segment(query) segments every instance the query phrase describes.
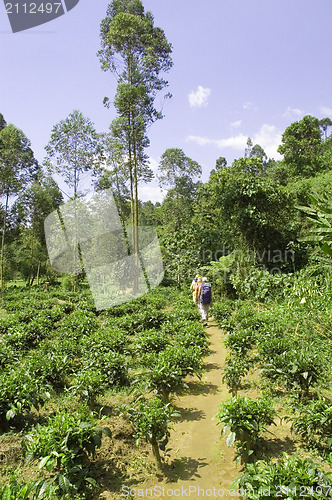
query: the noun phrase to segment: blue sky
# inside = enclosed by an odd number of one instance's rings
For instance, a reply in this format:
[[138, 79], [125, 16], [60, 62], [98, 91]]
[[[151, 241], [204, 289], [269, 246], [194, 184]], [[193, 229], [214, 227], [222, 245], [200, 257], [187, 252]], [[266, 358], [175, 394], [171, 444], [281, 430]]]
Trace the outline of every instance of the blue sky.
[[[308, 114], [321, 118], [332, 115], [330, 44], [332, 9], [331, 0], [188, 0], [143, 0], [144, 8], [152, 11], [156, 25], [163, 29], [167, 38], [173, 45], [173, 67], [166, 77], [173, 97], [164, 107], [164, 119], [152, 125], [149, 134], [151, 144], [148, 151], [152, 167], [156, 169], [161, 155], [167, 148], [176, 147], [201, 165], [203, 170], [202, 180], [206, 181], [218, 157], [225, 156], [230, 164], [236, 158], [243, 156], [248, 135], [264, 148], [269, 157], [280, 158], [276, 150], [280, 142], [281, 135], [287, 126]], [[11, 32], [3, 3], [0, 4], [0, 111], [7, 121], [22, 129], [30, 140], [37, 159], [42, 163], [44, 156], [44, 148], [50, 137], [52, 127], [76, 108], [93, 121], [98, 132], [106, 132], [115, 114], [114, 108], [106, 109], [101, 102], [105, 95], [113, 99], [116, 89], [116, 80], [112, 74], [102, 72], [96, 54], [100, 47], [99, 34], [100, 21], [105, 17], [108, 0], [80, 0], [79, 4], [67, 14], [39, 27], [15, 34]], [[140, 199], [161, 200], [163, 195], [155, 182], [140, 187]], [[89, 188], [88, 179], [83, 187]]]

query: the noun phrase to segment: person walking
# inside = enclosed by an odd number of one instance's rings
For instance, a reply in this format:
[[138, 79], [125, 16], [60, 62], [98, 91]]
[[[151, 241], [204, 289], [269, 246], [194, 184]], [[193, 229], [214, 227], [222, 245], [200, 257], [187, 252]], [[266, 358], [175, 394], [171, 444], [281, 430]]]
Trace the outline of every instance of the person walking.
[[212, 287], [211, 283], [209, 283], [207, 278], [203, 276], [199, 287], [196, 287], [197, 292], [196, 293], [196, 299], [198, 306], [199, 311], [201, 315], [204, 326], [207, 326], [209, 308], [212, 303]]
[[202, 278], [197, 274], [193, 280], [190, 287], [190, 291], [192, 292], [193, 298], [194, 303], [196, 303], [196, 288], [198, 281], [199, 278]]

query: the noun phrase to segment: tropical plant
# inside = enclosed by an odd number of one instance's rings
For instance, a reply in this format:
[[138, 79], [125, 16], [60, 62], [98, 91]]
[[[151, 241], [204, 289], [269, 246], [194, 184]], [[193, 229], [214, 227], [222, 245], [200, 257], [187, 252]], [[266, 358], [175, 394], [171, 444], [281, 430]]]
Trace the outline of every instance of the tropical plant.
[[241, 396], [237, 397], [233, 397], [227, 401], [221, 404], [217, 416], [219, 420], [218, 424], [224, 424], [223, 432], [230, 431], [226, 441], [228, 446], [235, 444], [238, 454], [237, 459], [241, 458], [242, 462], [247, 462], [249, 458], [257, 449], [258, 442], [261, 432], [265, 432], [267, 426], [275, 424], [274, 419], [276, 415], [272, 401], [266, 398], [255, 400]]
[[76, 493], [80, 488], [84, 482], [96, 485], [95, 481], [87, 476], [89, 472], [89, 465], [87, 460], [90, 455], [95, 455], [97, 448], [100, 448], [103, 434], [111, 438], [111, 431], [106, 427], [96, 427], [92, 414], [86, 416], [85, 421], [78, 415], [61, 412], [51, 418], [46, 426], [38, 424], [34, 427], [30, 433], [24, 436], [22, 443], [23, 450], [27, 461], [35, 458], [39, 460], [39, 469], [44, 467], [51, 473], [55, 468], [55, 481], [62, 493]]
[[241, 499], [252, 500], [259, 500], [262, 498], [273, 500], [278, 497], [285, 500], [312, 499], [318, 500], [322, 498], [328, 498], [331, 496], [332, 484], [330, 474], [323, 471], [315, 462], [308, 458], [297, 455], [291, 457], [284, 453], [282, 458], [275, 463], [271, 461], [258, 461], [252, 464], [247, 464], [245, 471], [231, 486], [238, 488]]
[[297, 206], [298, 209], [308, 214], [307, 220], [314, 224], [314, 227], [309, 230], [309, 235], [298, 239], [300, 241], [306, 241], [317, 242], [324, 253], [332, 257], [332, 196], [330, 193], [326, 193], [320, 197], [307, 194], [312, 204], [310, 207]]
[[318, 449], [324, 453], [328, 453], [332, 459], [332, 403], [324, 398], [320, 397], [318, 398], [320, 399], [311, 401], [309, 405], [301, 405], [299, 409], [299, 416], [289, 418], [292, 422], [291, 430], [305, 439], [310, 446]]
[[169, 403], [169, 397], [170, 393], [187, 386], [183, 379], [188, 375], [194, 375], [201, 376], [202, 363], [201, 362], [201, 350], [197, 347], [186, 348], [178, 346], [170, 346], [159, 353], [157, 357], [151, 359], [151, 369], [143, 375], [149, 388], [155, 390], [165, 403]]
[[162, 400], [157, 397], [154, 397], [149, 400], [141, 399], [137, 400], [128, 410], [129, 417], [134, 427], [135, 431], [134, 437], [139, 441], [140, 438], [145, 438], [151, 445], [157, 464], [159, 470], [162, 470], [162, 461], [159, 449], [163, 451], [170, 451], [166, 449], [170, 434], [170, 419], [176, 415], [173, 409], [169, 404], [165, 404]]
[[34, 481], [27, 483], [23, 480], [24, 481], [18, 481], [19, 472], [17, 471], [11, 476], [9, 484], [0, 486], [0, 500], [52, 500], [58, 498], [56, 494], [56, 485], [50, 484], [45, 480], [40, 480]]
[[232, 396], [236, 396], [238, 390], [241, 386], [241, 378], [244, 377], [249, 370], [251, 365], [247, 358], [238, 356], [234, 357], [230, 356], [226, 358], [224, 366], [224, 375], [222, 379], [223, 383], [226, 383], [230, 390]]
[[270, 379], [283, 383], [287, 389], [297, 391], [301, 397], [308, 397], [310, 388], [314, 385], [323, 377], [326, 370], [322, 361], [321, 355], [317, 352], [309, 345], [305, 347], [297, 347], [294, 345], [293, 349], [274, 356], [269, 362], [265, 363], [261, 371], [262, 375]]

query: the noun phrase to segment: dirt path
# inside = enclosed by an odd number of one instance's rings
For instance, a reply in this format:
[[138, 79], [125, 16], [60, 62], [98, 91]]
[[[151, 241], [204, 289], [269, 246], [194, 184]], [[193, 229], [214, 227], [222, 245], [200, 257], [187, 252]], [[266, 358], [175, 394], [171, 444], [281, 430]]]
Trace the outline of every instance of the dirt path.
[[[212, 318], [207, 326], [206, 331], [209, 338], [211, 352], [204, 360], [204, 366], [205, 372], [201, 380], [193, 379], [189, 382], [189, 393], [174, 399], [171, 403], [182, 416], [175, 423], [171, 433], [169, 445], [172, 449], [170, 453], [167, 478], [160, 478], [159, 486], [165, 488], [165, 498], [199, 498], [208, 496], [212, 498], [239, 498], [234, 494], [229, 494], [230, 487], [233, 481], [240, 473], [240, 468], [235, 466], [233, 449], [229, 449], [226, 444], [224, 435], [221, 435], [221, 426], [217, 424], [215, 416], [218, 411], [220, 403], [230, 397], [227, 387], [222, 382], [222, 369], [227, 353], [223, 343], [222, 333], [216, 322]], [[149, 481], [149, 487], [155, 486]]]

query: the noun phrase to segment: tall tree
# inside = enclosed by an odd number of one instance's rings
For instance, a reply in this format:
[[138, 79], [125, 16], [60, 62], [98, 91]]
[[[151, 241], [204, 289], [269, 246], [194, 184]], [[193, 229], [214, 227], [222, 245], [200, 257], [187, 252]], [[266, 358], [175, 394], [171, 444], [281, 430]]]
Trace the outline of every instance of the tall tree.
[[327, 118], [324, 118], [319, 121], [319, 125], [322, 130], [324, 135], [324, 138], [326, 141], [327, 137], [327, 131], [328, 127], [332, 127], [332, 121], [329, 117], [325, 117]]
[[159, 166], [159, 171], [158, 178], [160, 187], [175, 187], [181, 179], [192, 180], [196, 177], [200, 177], [202, 172], [201, 166], [195, 161], [186, 156], [182, 149], [178, 148], [169, 148], [162, 154]]
[[92, 171], [97, 168], [101, 160], [101, 152], [99, 138], [93, 124], [90, 119], [86, 117], [78, 110], [74, 110], [66, 119], [61, 121], [53, 127], [50, 140], [45, 148], [47, 155], [45, 159], [45, 163], [50, 173], [55, 172], [65, 176], [65, 181], [70, 188], [73, 188], [74, 196], [76, 198], [78, 194], [79, 184], [80, 178], [83, 172]]
[[41, 272], [45, 270], [47, 258], [47, 253], [44, 228], [44, 220], [51, 212], [57, 209], [63, 200], [62, 194], [56, 182], [50, 177], [45, 177], [41, 172], [37, 179], [26, 189], [19, 195], [15, 204], [16, 212], [18, 217], [20, 230], [21, 261], [27, 283], [31, 285], [37, 276], [37, 282]]
[[0, 132], [7, 124], [5, 120], [3, 115], [0, 112]]
[[193, 236], [195, 232], [191, 227], [191, 220], [194, 213], [194, 207], [198, 185], [194, 180], [200, 177], [202, 172], [201, 166], [197, 162], [186, 156], [182, 149], [176, 148], [170, 148], [165, 151], [161, 157], [158, 176], [160, 187], [165, 188], [170, 188], [162, 204], [162, 211], [164, 223], [164, 228], [163, 241], [168, 241], [168, 251], [173, 263], [169, 267], [176, 276], [177, 281], [179, 285], [183, 276], [184, 263], [192, 263], [192, 258], [188, 256], [192, 247]]
[[277, 151], [284, 156], [284, 161], [290, 172], [290, 174], [300, 176], [310, 176], [315, 174], [319, 168], [320, 164], [319, 159], [319, 155], [321, 151], [321, 139], [320, 124], [318, 119], [307, 114], [301, 121], [292, 123], [285, 131], [282, 136], [282, 142]]
[[[168, 42], [163, 31], [159, 28], [154, 26], [154, 20], [151, 12], [144, 12], [144, 8], [141, 0], [112, 0], [107, 9], [106, 17], [101, 24], [101, 49], [98, 53], [103, 71], [112, 71], [117, 76], [118, 86], [114, 102], [118, 115], [112, 126], [113, 134], [122, 145], [126, 156], [126, 164], [130, 186], [133, 231], [134, 237], [134, 252], [138, 256], [138, 181], [144, 179], [151, 178], [151, 173], [147, 168], [147, 158], [144, 152], [149, 143], [147, 135], [148, 126], [157, 120], [162, 118], [162, 113], [156, 110], [154, 103], [157, 94], [167, 86], [167, 82], [161, 77], [161, 73], [168, 71], [172, 67], [171, 52], [171, 46]], [[108, 97], [103, 100], [108, 105]]]
[[4, 257], [6, 225], [10, 197], [16, 195], [37, 175], [38, 165], [33, 153], [30, 142], [23, 132], [12, 124], [8, 124], [0, 130], [0, 195], [4, 200], [4, 204], [0, 261], [0, 273], [1, 289], [4, 289]]

